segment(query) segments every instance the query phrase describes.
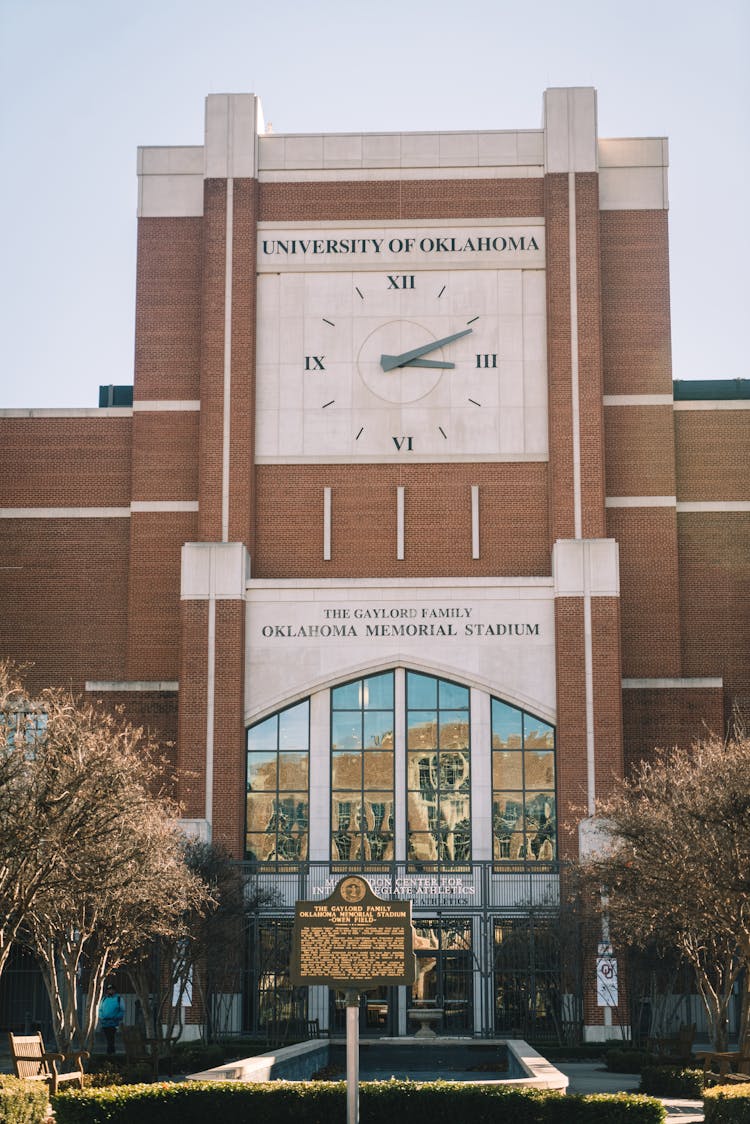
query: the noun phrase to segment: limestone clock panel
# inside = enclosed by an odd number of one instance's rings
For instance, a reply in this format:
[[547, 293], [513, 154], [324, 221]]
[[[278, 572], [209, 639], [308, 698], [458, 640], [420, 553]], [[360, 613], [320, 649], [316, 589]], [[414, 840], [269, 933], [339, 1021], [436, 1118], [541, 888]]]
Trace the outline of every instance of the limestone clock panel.
[[545, 277], [543, 269], [422, 269], [400, 265], [381, 269], [262, 272], [258, 278], [258, 336], [256, 421], [256, 460], [264, 463], [438, 460], [544, 460], [547, 456]]

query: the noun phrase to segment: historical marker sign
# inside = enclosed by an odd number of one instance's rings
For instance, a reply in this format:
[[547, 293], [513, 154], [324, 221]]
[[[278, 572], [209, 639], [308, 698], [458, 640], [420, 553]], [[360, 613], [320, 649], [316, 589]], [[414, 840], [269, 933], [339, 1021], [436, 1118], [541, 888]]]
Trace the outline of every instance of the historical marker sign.
[[415, 963], [410, 901], [388, 901], [378, 898], [364, 878], [353, 875], [341, 879], [329, 897], [321, 901], [299, 901], [296, 906], [290, 979], [295, 986], [322, 985], [362, 991], [381, 986], [412, 984], [415, 978]]

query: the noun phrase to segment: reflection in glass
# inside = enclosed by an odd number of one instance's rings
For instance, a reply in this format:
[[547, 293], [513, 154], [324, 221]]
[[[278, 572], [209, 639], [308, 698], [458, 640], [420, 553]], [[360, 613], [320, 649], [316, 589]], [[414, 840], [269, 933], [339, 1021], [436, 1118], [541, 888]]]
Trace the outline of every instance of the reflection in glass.
[[348, 683], [332, 691], [331, 814], [331, 857], [338, 860], [383, 861], [394, 858], [393, 833], [394, 738], [393, 673], [389, 672]]
[[248, 750], [265, 750], [276, 751], [278, 747], [277, 742], [278, 716], [275, 715], [248, 730], [247, 745]]
[[407, 735], [407, 749], [437, 749], [438, 745], [437, 734], [437, 721], [435, 712], [410, 711]]
[[257, 862], [298, 861], [306, 858], [309, 822], [309, 701], [305, 700], [262, 721], [247, 731], [246, 857]]
[[554, 749], [554, 728], [540, 719], [524, 714], [524, 744], [527, 749]]
[[416, 673], [410, 672], [407, 677], [408, 703], [409, 710], [416, 710], [422, 708], [436, 709], [437, 705], [437, 679]]
[[277, 787], [277, 754], [270, 753], [248, 753], [247, 758], [247, 791], [275, 791]]
[[334, 712], [332, 719], [332, 749], [361, 749], [361, 716], [359, 712], [343, 711], [345, 712]]
[[364, 744], [366, 748], [373, 747], [393, 748], [393, 711], [382, 712], [364, 712]]
[[522, 712], [516, 708], [502, 702], [496, 699], [492, 699], [492, 742], [493, 748], [520, 748], [522, 744]]
[[468, 716], [467, 712], [447, 711], [440, 711], [440, 727], [439, 736], [441, 749], [450, 748], [467, 749], [469, 744], [469, 729]]
[[[543, 720], [497, 699], [492, 699], [493, 853], [495, 859], [534, 861], [553, 861], [557, 856], [556, 836], [554, 727]], [[518, 751], [523, 743], [524, 751]]]
[[364, 681], [363, 702], [365, 710], [375, 709], [392, 710], [394, 705], [393, 673], [389, 672], [369, 677]]
[[308, 790], [308, 754], [295, 752], [281, 752], [279, 756], [279, 774], [279, 790], [300, 789]]
[[279, 713], [279, 749], [293, 749], [307, 751], [309, 744], [309, 703], [305, 701]]
[[410, 857], [413, 861], [464, 862], [471, 858], [470, 810], [469, 795], [470, 786], [469, 751], [470, 738], [468, 689], [448, 681], [407, 672], [407, 803]]
[[456, 709], [467, 710], [469, 706], [469, 689], [455, 683], [442, 679], [438, 681], [439, 691], [439, 707], [441, 710], [450, 709]]
[[520, 788], [523, 783], [522, 756], [521, 752], [505, 751], [493, 752], [493, 789]]
[[371, 751], [363, 755], [363, 789], [368, 790], [375, 788], [381, 789], [386, 788], [392, 791], [393, 783], [394, 759], [392, 752]]

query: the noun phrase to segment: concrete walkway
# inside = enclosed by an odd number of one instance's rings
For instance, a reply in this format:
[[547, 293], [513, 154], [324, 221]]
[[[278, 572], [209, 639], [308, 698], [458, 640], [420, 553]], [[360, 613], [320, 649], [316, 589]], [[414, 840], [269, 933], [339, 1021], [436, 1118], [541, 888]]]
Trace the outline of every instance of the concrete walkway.
[[[573, 1063], [555, 1061], [555, 1066], [569, 1078], [568, 1093], [579, 1094], [630, 1092], [638, 1092], [640, 1081], [639, 1075], [611, 1073], [600, 1063], [577, 1062]], [[667, 1124], [692, 1124], [705, 1120], [701, 1100], [689, 1100], [674, 1098], [660, 1098], [667, 1109]]]

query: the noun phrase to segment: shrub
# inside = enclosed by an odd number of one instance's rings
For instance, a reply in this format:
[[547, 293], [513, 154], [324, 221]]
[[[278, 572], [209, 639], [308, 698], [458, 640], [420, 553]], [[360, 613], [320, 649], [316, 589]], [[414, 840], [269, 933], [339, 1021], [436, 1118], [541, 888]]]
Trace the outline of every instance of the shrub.
[[[345, 1117], [346, 1086], [344, 1082], [281, 1082], [250, 1084], [236, 1082], [170, 1083], [64, 1092], [53, 1099], [58, 1124], [201, 1124], [216, 1118], [247, 1124], [327, 1124]], [[627, 1094], [575, 1097], [523, 1088], [473, 1083], [424, 1083], [392, 1081], [363, 1083], [360, 1089], [361, 1124], [393, 1124], [394, 1117], [408, 1118], [411, 1124], [454, 1124], [458, 1120], [471, 1120], [473, 1124], [495, 1124], [501, 1118], [504, 1124], [662, 1124], [666, 1112], [659, 1101]]]
[[49, 1098], [48, 1086], [43, 1082], [26, 1082], [9, 1075], [1, 1075], [0, 1080], [0, 1124], [42, 1124], [46, 1117]]
[[743, 1083], [736, 1085], [724, 1085], [715, 1087], [704, 1092], [704, 1114], [705, 1124], [750, 1124], [750, 1083]]
[[655, 1096], [700, 1099], [703, 1094], [703, 1069], [685, 1068], [678, 1065], [652, 1065], [643, 1067], [641, 1074], [640, 1092]]
[[655, 1057], [647, 1051], [626, 1047], [619, 1047], [607, 1050], [606, 1057], [606, 1066], [609, 1071], [617, 1073], [627, 1073], [636, 1074], [641, 1073], [644, 1066], [654, 1065]]

